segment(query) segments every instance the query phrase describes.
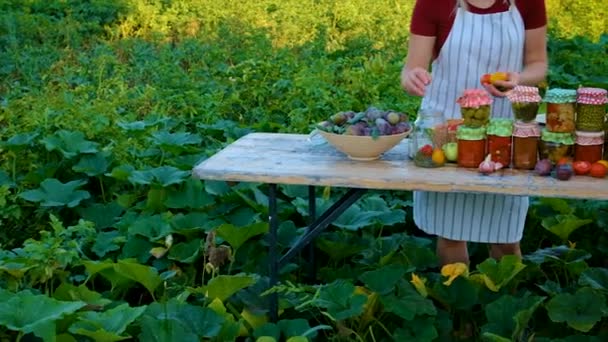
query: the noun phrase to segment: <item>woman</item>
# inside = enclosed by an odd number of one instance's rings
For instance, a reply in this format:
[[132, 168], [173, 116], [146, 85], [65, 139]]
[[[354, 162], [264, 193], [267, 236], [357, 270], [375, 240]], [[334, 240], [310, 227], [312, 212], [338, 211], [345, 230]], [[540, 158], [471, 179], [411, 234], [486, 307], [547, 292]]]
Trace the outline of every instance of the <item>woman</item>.
[[[508, 72], [509, 80], [490, 85], [483, 85], [495, 98], [492, 107], [492, 117], [512, 117], [511, 107], [504, 93], [497, 89], [509, 89], [517, 85], [536, 85], [544, 79], [547, 70], [546, 35], [547, 20], [544, 0], [507, 1], [499, 0], [417, 0], [410, 27], [410, 39], [407, 59], [401, 75], [401, 85], [408, 93], [422, 97], [422, 107], [442, 111], [447, 118], [461, 118], [456, 99], [465, 89], [481, 87], [480, 78], [482, 74], [498, 71]], [[491, 244], [490, 253], [491, 257], [498, 259], [507, 254], [521, 255], [519, 244], [522, 234], [528, 207], [528, 198], [523, 196], [456, 193], [414, 192], [414, 219], [419, 228], [430, 234], [437, 235], [437, 252], [442, 265], [457, 262], [469, 263], [467, 241]], [[432, 74], [427, 70], [431, 61]]]

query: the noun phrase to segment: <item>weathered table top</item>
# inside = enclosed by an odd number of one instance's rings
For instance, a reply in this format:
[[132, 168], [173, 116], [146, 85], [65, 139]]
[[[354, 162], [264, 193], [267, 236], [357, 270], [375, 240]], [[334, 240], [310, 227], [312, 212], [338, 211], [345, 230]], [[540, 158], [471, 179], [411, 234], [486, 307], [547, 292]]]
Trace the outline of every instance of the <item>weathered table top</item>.
[[407, 140], [403, 141], [376, 161], [353, 161], [323, 141], [319, 142], [320, 137], [310, 140], [308, 135], [269, 133], [252, 133], [241, 138], [193, 168], [194, 177], [201, 179], [282, 184], [312, 185], [357, 188], [393, 190], [420, 190], [446, 192], [464, 192], [491, 193], [585, 199], [608, 199], [608, 179], [600, 179], [584, 176], [576, 176], [567, 181], [562, 181], [549, 177], [541, 177], [527, 171], [504, 169], [490, 175], [482, 175], [475, 169], [467, 169], [451, 166], [431, 169], [417, 167], [407, 156]]

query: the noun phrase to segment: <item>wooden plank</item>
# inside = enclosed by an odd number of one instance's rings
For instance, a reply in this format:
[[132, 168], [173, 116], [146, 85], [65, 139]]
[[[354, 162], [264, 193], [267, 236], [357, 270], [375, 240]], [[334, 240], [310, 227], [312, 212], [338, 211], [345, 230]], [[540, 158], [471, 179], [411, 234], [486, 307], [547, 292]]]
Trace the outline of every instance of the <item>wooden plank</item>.
[[335, 149], [330, 144], [315, 144], [309, 140], [309, 135], [269, 133], [253, 133], [241, 138], [193, 168], [193, 176], [200, 179], [285, 184], [293, 184], [392, 190], [423, 190], [428, 191], [490, 193], [552, 197], [608, 200], [608, 180], [577, 176], [568, 181], [560, 181], [551, 177], [536, 176], [532, 172], [506, 169], [487, 176], [479, 174], [476, 169], [466, 169], [453, 166], [432, 169], [416, 167], [407, 157], [407, 144], [405, 140], [376, 161], [354, 161]]

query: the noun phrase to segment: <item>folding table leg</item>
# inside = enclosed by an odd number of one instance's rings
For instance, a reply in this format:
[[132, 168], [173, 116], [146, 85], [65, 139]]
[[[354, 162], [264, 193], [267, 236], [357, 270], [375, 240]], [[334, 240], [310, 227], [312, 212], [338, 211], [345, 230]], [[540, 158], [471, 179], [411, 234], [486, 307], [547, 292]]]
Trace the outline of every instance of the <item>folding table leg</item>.
[[[269, 193], [268, 197], [269, 211], [269, 261], [270, 267], [269, 274], [270, 282], [269, 286], [270, 288], [276, 285], [278, 281], [278, 266], [277, 235], [278, 226], [277, 207], [277, 188], [276, 184], [269, 184]], [[269, 313], [271, 322], [276, 322], [278, 319], [278, 293], [273, 293], [269, 295]]]

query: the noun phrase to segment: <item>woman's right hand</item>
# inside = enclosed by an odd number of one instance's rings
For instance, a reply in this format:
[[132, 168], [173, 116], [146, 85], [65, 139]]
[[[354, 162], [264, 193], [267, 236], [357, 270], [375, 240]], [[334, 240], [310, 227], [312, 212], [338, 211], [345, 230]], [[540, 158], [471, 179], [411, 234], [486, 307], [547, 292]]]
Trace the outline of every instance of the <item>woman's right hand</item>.
[[425, 69], [420, 67], [416, 67], [409, 69], [404, 67], [401, 74], [401, 85], [403, 89], [407, 92], [412, 95], [420, 96], [424, 96], [426, 87], [431, 81], [431, 76], [429, 72]]

